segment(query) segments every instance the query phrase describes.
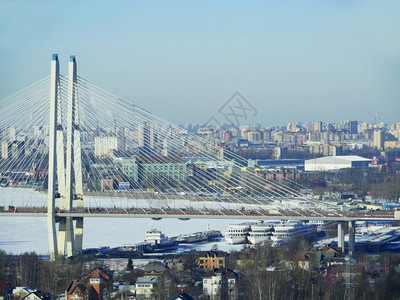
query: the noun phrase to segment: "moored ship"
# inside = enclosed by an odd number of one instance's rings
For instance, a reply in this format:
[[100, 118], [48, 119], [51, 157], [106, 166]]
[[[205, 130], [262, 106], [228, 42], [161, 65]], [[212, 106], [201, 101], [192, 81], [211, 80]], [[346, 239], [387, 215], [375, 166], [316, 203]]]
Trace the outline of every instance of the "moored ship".
[[175, 242], [171, 240], [160, 231], [155, 229], [151, 229], [151, 230], [146, 232], [146, 242], [150, 243], [156, 247], [157, 248], [163, 248], [172, 246], [176, 243]]
[[222, 236], [221, 232], [218, 230], [207, 230], [209, 231], [204, 231], [188, 234], [182, 234], [173, 239], [179, 243], [197, 243], [206, 241], [217, 238]]
[[272, 233], [274, 230], [274, 223], [272, 222], [265, 223], [261, 221], [256, 224], [251, 224], [251, 231], [249, 232], [248, 239], [249, 243], [254, 245], [263, 243], [267, 242], [271, 240]]
[[304, 223], [300, 221], [292, 221], [284, 221], [274, 226], [274, 231], [272, 234], [271, 239], [273, 242], [273, 246], [278, 246], [283, 244], [287, 244], [292, 238], [298, 238], [317, 234], [316, 233], [316, 225], [312, 224]]
[[240, 244], [247, 243], [247, 238], [249, 234], [251, 227], [251, 223], [243, 223], [241, 224], [235, 224], [229, 225], [228, 230], [225, 234], [225, 240], [230, 244]]

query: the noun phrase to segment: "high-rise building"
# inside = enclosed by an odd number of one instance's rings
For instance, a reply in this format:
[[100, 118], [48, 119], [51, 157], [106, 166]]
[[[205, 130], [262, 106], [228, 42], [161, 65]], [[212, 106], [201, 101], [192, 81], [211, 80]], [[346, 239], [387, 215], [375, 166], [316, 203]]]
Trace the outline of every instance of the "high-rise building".
[[260, 131], [258, 130], [252, 130], [247, 133], [247, 140], [251, 142], [259, 142], [261, 139]]
[[338, 145], [334, 145], [336, 146], [332, 146], [330, 150], [330, 155], [335, 156], [341, 156], [343, 152], [343, 147]]
[[285, 159], [287, 156], [287, 148], [285, 147], [281, 147], [277, 146], [272, 150], [274, 150], [273, 155], [274, 153], [274, 158], [277, 159]]
[[41, 137], [43, 135], [41, 126], [33, 126], [33, 133], [34, 137]]
[[248, 132], [250, 131], [250, 127], [247, 125], [242, 125], [244, 126], [240, 126], [240, 132], [242, 139], [243, 139], [247, 140], [248, 136]]
[[150, 122], [144, 122], [144, 124], [139, 125], [138, 132], [138, 146], [146, 149], [154, 149], [154, 125], [149, 123]]
[[3, 141], [2, 144], [2, 157], [3, 159], [7, 159], [9, 157], [10, 153], [10, 145], [7, 141]]
[[169, 153], [168, 152], [170, 144], [171, 144], [170, 137], [166, 137], [165, 139], [164, 137], [163, 144], [163, 148], [161, 152], [162, 156], [168, 157]]
[[321, 140], [322, 139], [324, 143], [329, 143], [330, 139], [330, 135], [329, 131], [324, 131], [326, 132], [323, 132], [322, 136]]
[[232, 138], [233, 136], [231, 131], [225, 131], [223, 134], [225, 144], [226, 143], [228, 143], [232, 141]]
[[323, 147], [323, 155], [326, 156], [338, 156], [342, 155], [342, 153], [343, 147], [339, 145], [334, 145], [324, 144]]
[[318, 143], [314, 143], [310, 145], [309, 148], [309, 152], [315, 154], [319, 154], [321, 152], [320, 149], [320, 144]]
[[121, 144], [118, 138], [114, 136], [107, 136], [105, 137], [96, 137], [95, 140], [95, 156], [101, 156], [110, 154], [112, 150], [121, 150]]
[[329, 156], [330, 154], [330, 150], [331, 146], [328, 144], [324, 144], [323, 147], [323, 155], [325, 156]]
[[299, 126], [297, 124], [289, 123], [286, 127], [286, 131], [291, 132], [300, 132], [301, 130]]
[[361, 123], [358, 123], [358, 132], [362, 133], [363, 132], [367, 131], [369, 128], [369, 124], [365, 122]]
[[11, 141], [11, 142], [15, 140], [16, 140], [16, 129], [12, 127], [13, 128], [9, 128], [9, 141]]
[[381, 130], [375, 130], [374, 133], [373, 139], [374, 147], [375, 147], [379, 150], [383, 150], [384, 148], [384, 132]]
[[321, 141], [321, 132], [309, 132], [308, 137], [309, 141]]
[[263, 139], [266, 141], [271, 141], [272, 139], [272, 131], [268, 129], [264, 129], [266, 130], [263, 130]]
[[318, 122], [314, 122], [313, 126], [313, 130], [316, 132], [322, 132], [322, 122], [320, 121], [316, 121]]
[[15, 159], [20, 157], [22, 156], [24, 152], [25, 144], [24, 142], [13, 142], [11, 145], [11, 157]]
[[358, 132], [358, 121], [350, 121], [349, 128], [350, 135], [351, 134], [357, 134]]

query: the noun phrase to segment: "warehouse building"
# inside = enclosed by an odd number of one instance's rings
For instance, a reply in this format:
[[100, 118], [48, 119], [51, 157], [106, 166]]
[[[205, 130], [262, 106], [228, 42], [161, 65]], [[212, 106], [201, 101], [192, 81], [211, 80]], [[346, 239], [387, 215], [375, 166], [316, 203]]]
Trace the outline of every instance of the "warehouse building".
[[360, 168], [368, 166], [372, 160], [358, 156], [327, 156], [322, 158], [310, 159], [305, 161], [305, 171], [326, 171], [342, 169], [347, 168]]

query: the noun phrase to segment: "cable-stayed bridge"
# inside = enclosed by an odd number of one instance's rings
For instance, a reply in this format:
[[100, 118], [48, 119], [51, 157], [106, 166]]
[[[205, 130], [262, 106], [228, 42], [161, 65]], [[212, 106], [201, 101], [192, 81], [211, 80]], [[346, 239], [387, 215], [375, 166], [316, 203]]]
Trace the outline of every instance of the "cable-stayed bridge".
[[98, 87], [77, 75], [77, 65], [74, 55], [70, 58], [67, 78], [60, 74], [58, 56], [53, 54], [50, 75], [8, 97], [1, 100], [0, 118], [1, 132], [0, 189], [12, 189], [23, 194], [27, 187], [37, 189], [36, 196], [22, 196], [18, 199], [3, 199], [4, 209], [1, 216], [47, 216], [48, 222], [50, 255], [54, 258], [58, 256], [72, 256], [81, 253], [84, 228], [84, 217], [125, 217], [176, 218], [184, 220], [190, 218], [284, 219], [310, 220], [330, 220], [339, 222], [339, 234], [343, 235], [341, 222], [348, 221], [354, 244], [354, 220], [394, 220], [394, 212], [375, 212], [367, 213], [341, 209], [333, 202], [316, 200], [290, 177], [270, 171], [260, 172], [241, 157], [224, 149], [212, 139], [191, 133]]

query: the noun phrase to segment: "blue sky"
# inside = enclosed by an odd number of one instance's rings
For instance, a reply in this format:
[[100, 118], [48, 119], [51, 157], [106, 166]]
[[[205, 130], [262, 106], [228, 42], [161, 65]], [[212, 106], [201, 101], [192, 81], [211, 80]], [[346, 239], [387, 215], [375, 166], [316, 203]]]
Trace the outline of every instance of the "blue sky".
[[213, 116], [219, 118], [218, 110], [237, 90], [257, 109], [258, 115], [248, 119], [249, 123], [278, 124], [301, 121], [315, 121], [334, 122], [347, 119], [373, 122], [375, 113], [388, 124], [400, 121], [400, 1], [269, 1], [248, 3], [231, 1], [92, 1], [20, 1], [1, 0], [0, 8], [0, 99], [50, 74], [51, 53], [59, 53], [61, 72], [66, 75], [69, 54], [77, 55], [79, 75], [99, 86], [164, 118], [176, 123], [194, 122], [203, 123]]

